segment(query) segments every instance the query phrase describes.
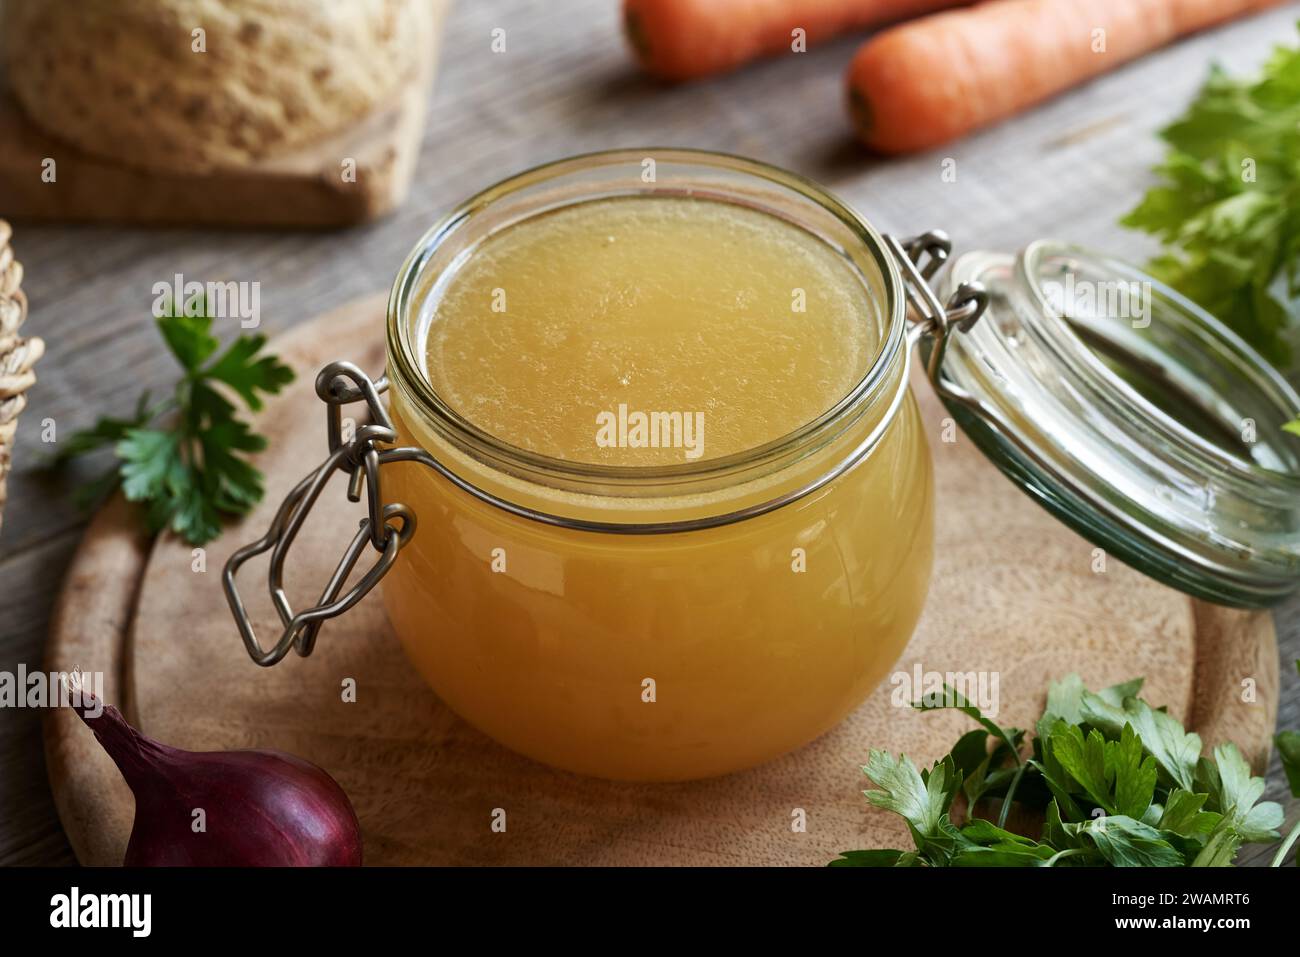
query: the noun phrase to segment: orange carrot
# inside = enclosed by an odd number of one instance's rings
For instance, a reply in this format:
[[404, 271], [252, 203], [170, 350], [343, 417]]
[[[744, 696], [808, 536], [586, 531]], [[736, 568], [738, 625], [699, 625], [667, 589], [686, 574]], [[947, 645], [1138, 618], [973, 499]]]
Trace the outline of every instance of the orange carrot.
[[959, 5], [970, 0], [623, 0], [625, 32], [640, 62], [649, 72], [669, 80], [687, 80], [728, 71], [756, 58], [793, 50], [795, 29], [802, 29], [808, 46], [853, 29], [886, 23]]
[[868, 40], [855, 56], [848, 73], [849, 104], [855, 127], [863, 141], [878, 152], [901, 153], [935, 146], [1005, 118], [1183, 36], [1228, 20], [1277, 5], [1282, 0], [992, 0], [971, 8], [947, 12], [892, 28]]

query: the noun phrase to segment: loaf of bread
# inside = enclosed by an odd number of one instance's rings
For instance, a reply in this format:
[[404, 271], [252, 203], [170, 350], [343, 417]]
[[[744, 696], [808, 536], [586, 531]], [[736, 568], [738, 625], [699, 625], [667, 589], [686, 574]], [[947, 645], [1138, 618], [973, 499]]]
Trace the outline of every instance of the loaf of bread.
[[422, 59], [431, 56], [434, 0], [10, 0], [2, 0], [0, 29], [10, 88], [29, 117], [45, 131], [92, 154], [152, 170], [194, 173], [217, 168], [236, 168], [329, 135], [391, 99], [404, 83], [419, 74]]

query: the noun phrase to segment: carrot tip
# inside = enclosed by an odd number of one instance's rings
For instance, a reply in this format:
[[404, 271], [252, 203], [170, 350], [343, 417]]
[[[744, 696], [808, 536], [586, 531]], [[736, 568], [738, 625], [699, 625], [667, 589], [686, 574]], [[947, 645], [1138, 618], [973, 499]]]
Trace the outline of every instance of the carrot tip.
[[625, 33], [630, 44], [637, 56], [644, 62], [649, 62], [651, 54], [649, 40], [639, 16], [635, 10], [629, 9], [625, 11], [624, 22]]
[[860, 90], [855, 87], [849, 90], [848, 98], [849, 102], [849, 109], [855, 128], [862, 139], [868, 140], [874, 125], [874, 114], [870, 103]]

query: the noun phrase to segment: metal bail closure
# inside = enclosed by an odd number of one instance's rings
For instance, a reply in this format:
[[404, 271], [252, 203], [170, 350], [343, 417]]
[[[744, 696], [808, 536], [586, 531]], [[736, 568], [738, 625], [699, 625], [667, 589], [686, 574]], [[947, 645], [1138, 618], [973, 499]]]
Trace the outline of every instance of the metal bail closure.
[[[322, 623], [347, 611], [368, 594], [390, 568], [416, 529], [415, 515], [403, 504], [383, 504], [380, 468], [386, 461], [401, 460], [424, 453], [417, 449], [381, 449], [379, 443], [394, 443], [397, 434], [379, 397], [388, 386], [385, 378], [374, 381], [352, 363], [339, 361], [323, 367], [316, 380], [317, 395], [327, 404], [328, 457], [294, 487], [281, 505], [264, 537], [236, 551], [225, 564], [222, 586], [248, 652], [257, 665], [268, 666], [283, 660], [291, 648], [304, 657], [311, 653]], [[348, 499], [358, 503], [364, 484], [369, 511], [314, 606], [295, 614], [283, 586], [284, 562], [307, 515], [336, 469], [348, 473]], [[284, 629], [271, 649], [261, 647], [237, 587], [236, 576], [243, 563], [268, 550], [272, 552], [268, 577], [271, 597]], [[358, 427], [351, 441], [343, 441], [342, 406], [364, 399], [372, 422]], [[339, 595], [367, 544], [379, 554], [372, 566], [351, 589]]]
[[949, 386], [940, 373], [951, 332], [954, 328], [963, 333], [968, 332], [982, 316], [989, 302], [988, 293], [978, 281], [962, 282], [954, 289], [945, 306], [931, 285], [931, 280], [945, 265], [951, 252], [951, 241], [942, 230], [932, 230], [902, 242], [892, 235], [884, 235], [884, 241], [903, 273], [903, 287], [907, 302], [913, 313], [908, 338], [909, 348], [924, 339], [928, 344], [927, 375], [941, 396], [958, 400], [957, 394], [946, 396]]
[[[1043, 239], [1016, 256], [984, 252], [966, 253], [954, 263], [941, 288], [953, 291], [948, 314], [941, 317], [922, 291], [917, 309], [933, 336], [920, 342], [934, 386], [959, 425], [994, 464], [1043, 507], [1098, 547], [1078, 559], [1100, 574], [1109, 555], [1165, 584], [1214, 603], [1245, 607], [1268, 607], [1300, 589], [1300, 440], [1283, 428], [1300, 410], [1300, 395], [1260, 354], [1216, 318], [1143, 271], [1097, 251]], [[982, 323], [958, 337], [946, 335], [953, 305], [977, 283], [988, 311]], [[905, 249], [912, 266], [926, 249], [923, 236]]]

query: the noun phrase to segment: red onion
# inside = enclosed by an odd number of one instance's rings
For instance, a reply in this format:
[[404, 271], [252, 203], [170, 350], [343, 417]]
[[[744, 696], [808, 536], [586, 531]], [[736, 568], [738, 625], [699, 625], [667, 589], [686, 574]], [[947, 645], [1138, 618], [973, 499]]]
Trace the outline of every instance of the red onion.
[[[357, 817], [344, 791], [324, 770], [295, 756], [275, 751], [256, 750], [189, 752], [158, 743], [134, 729], [114, 706], [105, 706], [97, 717], [94, 696], [82, 690], [82, 707], [73, 707], [120, 769], [136, 799], [135, 819], [124, 862], [125, 866], [356, 866], [361, 864], [361, 839]], [[204, 830], [195, 830], [200, 808]]]

